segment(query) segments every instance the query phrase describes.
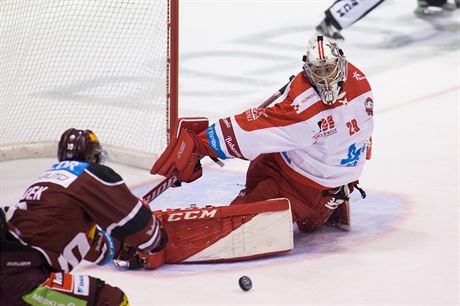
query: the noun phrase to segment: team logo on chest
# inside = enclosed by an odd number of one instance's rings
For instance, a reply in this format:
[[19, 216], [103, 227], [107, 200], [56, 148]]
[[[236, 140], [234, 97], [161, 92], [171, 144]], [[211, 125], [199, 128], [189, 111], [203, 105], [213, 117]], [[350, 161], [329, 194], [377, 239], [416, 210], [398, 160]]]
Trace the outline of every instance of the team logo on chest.
[[337, 129], [335, 125], [334, 119], [333, 119], [332, 115], [329, 115], [325, 118], [321, 118], [321, 120], [317, 122], [318, 126], [320, 130], [318, 137], [324, 137], [332, 135], [336, 133], [337, 133]]

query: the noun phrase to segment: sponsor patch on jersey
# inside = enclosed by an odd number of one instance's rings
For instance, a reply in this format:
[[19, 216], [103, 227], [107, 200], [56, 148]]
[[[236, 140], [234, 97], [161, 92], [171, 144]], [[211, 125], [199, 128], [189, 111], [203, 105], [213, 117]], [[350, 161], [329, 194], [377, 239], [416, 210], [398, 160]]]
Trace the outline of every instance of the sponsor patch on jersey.
[[62, 170], [67, 171], [77, 176], [79, 176], [89, 165], [89, 163], [76, 161], [63, 161], [53, 165], [48, 171], [57, 171]]
[[349, 147], [348, 151], [347, 158], [341, 160], [341, 165], [348, 167], [352, 167], [356, 166], [359, 160], [361, 155], [366, 149], [366, 144], [365, 144], [360, 148], [358, 148], [357, 150], [355, 142]]
[[47, 287], [39, 286], [26, 295], [22, 296], [22, 299], [27, 303], [31, 305], [52, 305], [61, 306], [59, 305], [85, 306], [87, 305], [87, 301], [77, 298], [66, 293], [60, 292]]
[[370, 97], [369, 97], [365, 100], [364, 104], [365, 108], [366, 111], [369, 116], [373, 116], [373, 110], [374, 106], [373, 99]]
[[64, 292], [72, 292], [74, 287], [73, 275], [60, 272], [59, 273], [55, 273], [51, 274], [51, 277], [47, 279], [47, 281], [43, 284], [45, 287]]
[[34, 182], [37, 183], [53, 183], [61, 186], [65, 188], [66, 188], [79, 177], [74, 174], [63, 170], [49, 170], [41, 175], [37, 181]]
[[87, 296], [89, 295], [89, 283], [90, 281], [88, 276], [84, 275], [78, 275], [74, 276], [74, 294], [78, 295]]
[[45, 182], [52, 183], [60, 185], [66, 188], [73, 182], [77, 179], [80, 174], [87, 168], [89, 167], [89, 164], [87, 163], [75, 161], [64, 161], [55, 164], [48, 170], [40, 176], [38, 180], [34, 183]]
[[208, 139], [208, 143], [211, 149], [217, 154], [219, 158], [223, 159], [227, 158], [220, 145], [219, 139], [216, 132], [215, 125], [216, 124], [212, 124], [212, 125], [208, 127], [206, 131], [206, 135]]
[[223, 135], [227, 150], [233, 157], [244, 159], [243, 155], [242, 154], [237, 140], [234, 131], [231, 120], [230, 118], [220, 119], [219, 121], [221, 129]]
[[314, 89], [315, 88], [310, 88], [295, 98], [291, 105], [298, 115], [307, 109], [312, 105], [317, 102], [321, 100], [320, 96], [318, 94]]
[[262, 108], [254, 108], [247, 110], [245, 113], [247, 121], [254, 121], [261, 117], [261, 116], [268, 117], [268, 116], [266, 113], [266, 109]]

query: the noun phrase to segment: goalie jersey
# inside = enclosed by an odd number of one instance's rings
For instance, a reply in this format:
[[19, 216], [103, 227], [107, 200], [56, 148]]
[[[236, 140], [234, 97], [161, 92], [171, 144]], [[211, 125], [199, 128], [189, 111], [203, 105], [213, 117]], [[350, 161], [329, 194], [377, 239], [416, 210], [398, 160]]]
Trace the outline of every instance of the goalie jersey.
[[332, 105], [326, 105], [304, 75], [300, 73], [293, 79], [284, 93], [279, 99], [282, 101], [269, 108], [254, 108], [232, 117], [220, 119], [206, 130], [206, 135], [200, 135], [220, 158], [237, 158], [251, 160], [264, 153], [273, 153], [281, 168], [294, 180], [318, 189], [328, 189], [344, 185], [357, 180], [361, 174], [365, 161], [365, 154], [367, 143], [373, 131], [373, 97], [370, 86], [365, 75], [352, 64], [348, 63], [348, 75], [344, 87], [344, 96]]
[[84, 259], [100, 264], [109, 261], [120, 246], [120, 242], [124, 241], [140, 249], [148, 249], [158, 239], [159, 233], [156, 220], [152, 216], [151, 211], [136, 197], [132, 194], [120, 176], [110, 168], [102, 165], [73, 161], [63, 161], [53, 165], [50, 169], [45, 172], [27, 189], [17, 205], [9, 209], [6, 214], [10, 233], [20, 242], [37, 250], [42, 254], [50, 266], [56, 271], [70, 272], [76, 265]]

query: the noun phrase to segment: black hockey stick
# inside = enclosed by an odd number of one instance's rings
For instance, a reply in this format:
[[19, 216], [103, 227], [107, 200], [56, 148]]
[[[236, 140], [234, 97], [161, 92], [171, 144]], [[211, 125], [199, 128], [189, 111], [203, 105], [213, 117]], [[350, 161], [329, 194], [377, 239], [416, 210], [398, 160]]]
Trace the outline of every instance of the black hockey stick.
[[[167, 177], [154, 187], [142, 196], [142, 198], [146, 203], [150, 203], [170, 187], [173, 186], [178, 187], [182, 183], [178, 180], [177, 173], [174, 173]], [[287, 83], [271, 96], [258, 106], [258, 108], [266, 108], [283, 94], [293, 78], [296, 76], [292, 75], [289, 79], [289, 82]], [[219, 159], [211, 157], [211, 159], [222, 167], [223, 163]]]
[[267, 107], [282, 95], [285, 91], [287, 87], [295, 76], [293, 75], [289, 77], [289, 82], [287, 83], [282, 87], [275, 93], [261, 104], [257, 107], [260, 108], [265, 108]]

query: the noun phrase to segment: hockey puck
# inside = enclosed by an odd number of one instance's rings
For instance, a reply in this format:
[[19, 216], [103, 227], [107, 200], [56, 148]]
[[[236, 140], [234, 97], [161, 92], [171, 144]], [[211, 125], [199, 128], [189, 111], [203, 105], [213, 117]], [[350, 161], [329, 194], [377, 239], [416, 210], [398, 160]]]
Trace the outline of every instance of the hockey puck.
[[252, 283], [251, 279], [247, 276], [243, 276], [239, 278], [239, 285], [243, 291], [249, 291], [252, 287]]

